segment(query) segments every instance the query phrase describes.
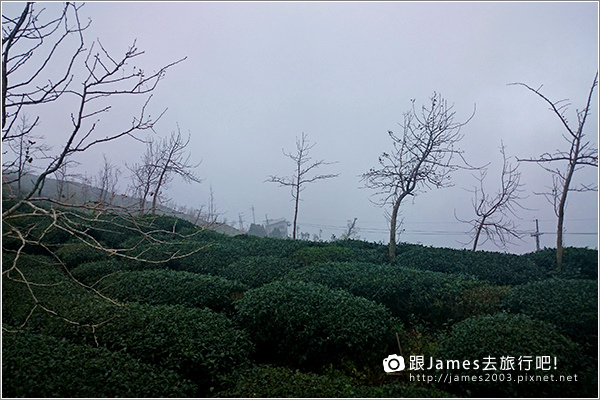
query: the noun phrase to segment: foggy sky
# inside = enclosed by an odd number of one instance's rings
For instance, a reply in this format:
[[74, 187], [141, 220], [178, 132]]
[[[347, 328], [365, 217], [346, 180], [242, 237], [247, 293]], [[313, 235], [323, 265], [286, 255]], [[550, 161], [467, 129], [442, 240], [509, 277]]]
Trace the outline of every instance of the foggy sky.
[[[202, 184], [187, 185], [176, 179], [169, 194], [177, 203], [194, 207], [207, 206], [211, 185], [218, 209], [236, 226], [241, 213], [246, 229], [250, 223], [279, 218], [293, 219], [293, 203], [288, 189], [265, 181], [269, 175], [291, 176], [294, 165], [281, 151], [294, 151], [296, 138], [304, 132], [315, 145], [310, 155], [336, 164], [321, 167], [319, 174], [340, 173], [340, 177], [308, 185], [302, 194], [298, 222], [301, 232], [322, 233], [323, 240], [342, 233], [348, 220], [356, 218], [360, 239], [387, 242], [388, 233], [384, 210], [371, 203], [373, 191], [362, 188], [359, 175], [376, 166], [379, 154], [392, 148], [387, 131], [399, 132], [403, 113], [409, 110], [413, 98], [420, 107], [436, 91], [454, 105], [457, 121], [466, 120], [476, 107], [475, 117], [462, 129], [465, 136], [460, 145], [468, 161], [476, 165], [492, 163], [485, 183], [488, 193], [498, 189], [502, 159], [499, 150], [502, 141], [509, 155], [527, 158], [565, 148], [564, 128], [542, 99], [512, 82], [522, 82], [541, 90], [550, 100], [570, 99], [569, 122], [577, 123], [575, 110], [583, 108], [598, 65], [598, 2], [499, 3], [311, 2], [278, 3], [156, 2], [147, 3], [93, 2], [83, 6], [80, 15], [93, 21], [86, 33], [88, 43], [97, 38], [115, 55], [121, 55], [133, 42], [146, 53], [134, 63], [148, 72], [186, 56], [187, 60], [169, 70], [155, 92], [150, 107], [154, 116], [169, 108], [157, 127], [157, 135], [166, 136], [179, 125], [183, 133], [190, 133], [192, 160], [203, 162], [195, 172], [204, 179]], [[472, 219], [471, 188], [478, 183], [468, 170], [454, 173], [452, 188], [428, 191], [401, 205], [404, 223], [400, 241], [463, 249], [469, 227], [454, 218]], [[536, 194], [552, 184], [552, 176], [534, 163], [520, 165], [525, 198], [517, 223], [522, 230], [533, 231], [539, 218], [542, 247], [555, 247], [556, 218], [550, 203]], [[598, 247], [598, 195], [594, 193], [570, 193], [565, 218], [565, 246]], [[114, 164], [133, 163], [142, 155], [145, 145], [126, 139], [99, 147], [77, 160], [90, 175], [96, 174], [104, 153]], [[110, 131], [112, 124], [130, 120], [135, 113], [128, 103], [102, 116], [102, 129]], [[587, 139], [598, 145], [598, 96], [596, 91], [586, 129]], [[598, 169], [589, 166], [575, 173], [575, 183], [598, 183]], [[535, 240], [528, 235], [507, 250], [520, 253], [535, 250]], [[49, 14], [61, 7], [57, 4], [43, 4]], [[22, 4], [3, 4], [4, 9], [22, 10]], [[120, 185], [124, 192], [129, 177], [123, 172]], [[501, 250], [489, 243], [480, 249]], [[57, 122], [51, 117], [42, 122], [51, 125]]]

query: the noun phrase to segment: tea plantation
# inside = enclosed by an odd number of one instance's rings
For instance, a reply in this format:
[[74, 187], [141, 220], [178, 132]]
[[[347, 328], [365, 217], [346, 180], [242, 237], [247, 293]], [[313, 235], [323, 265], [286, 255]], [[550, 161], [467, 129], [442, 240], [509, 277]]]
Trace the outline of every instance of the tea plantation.
[[[2, 292], [2, 397], [531, 397], [598, 397], [598, 250], [567, 248], [561, 273], [555, 273], [553, 250], [523, 255], [435, 248], [399, 243], [396, 261], [389, 263], [385, 245], [354, 240], [326, 242], [220, 235], [178, 220], [176, 230], [182, 233], [195, 233], [182, 242], [168, 239], [140, 244], [125, 232], [103, 229], [89, 230], [96, 240], [110, 248], [131, 249], [128, 259], [92, 249], [47, 226], [46, 245], [26, 245], [13, 269], [18, 243], [4, 242]], [[393, 354], [404, 356], [406, 370], [387, 374], [382, 361]], [[164, 217], [152, 222], [158, 229], [175, 230], [172, 219]], [[173, 252], [190, 256], [157, 262]], [[424, 362], [422, 370], [416, 369], [418, 359]]]

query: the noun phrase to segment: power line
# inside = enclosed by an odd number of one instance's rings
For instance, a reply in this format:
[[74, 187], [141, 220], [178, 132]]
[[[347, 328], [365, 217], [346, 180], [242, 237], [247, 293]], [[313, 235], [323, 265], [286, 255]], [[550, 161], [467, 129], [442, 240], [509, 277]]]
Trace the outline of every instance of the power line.
[[[467, 235], [468, 231], [440, 230], [419, 230], [421, 229], [409, 230], [404, 229], [401, 234], [408, 234], [430, 236], [448, 236]], [[303, 227], [334, 230], [337, 231], [346, 231], [348, 226], [343, 226], [312, 223], [302, 223]], [[358, 229], [364, 233], [389, 233], [389, 228], [363, 227], [358, 226]], [[598, 235], [598, 232], [565, 232], [563, 234], [572, 236], [579, 235], [583, 235], [587, 236]], [[541, 232], [537, 231], [533, 233], [530, 231], [523, 231], [524, 234], [530, 233], [532, 235], [554, 234], [556, 232]]]

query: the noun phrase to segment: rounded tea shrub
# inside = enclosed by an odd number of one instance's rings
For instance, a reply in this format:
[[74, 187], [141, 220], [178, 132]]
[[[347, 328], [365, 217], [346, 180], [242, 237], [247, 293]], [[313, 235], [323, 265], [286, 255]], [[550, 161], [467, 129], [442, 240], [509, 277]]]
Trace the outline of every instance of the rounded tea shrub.
[[326, 286], [310, 282], [290, 281], [276, 281], [248, 291], [244, 297], [235, 304], [238, 323], [249, 332], [253, 341], [257, 346], [257, 356], [263, 361], [280, 363], [291, 366], [301, 366], [309, 368], [338, 363], [345, 359], [360, 362], [371, 362], [379, 364], [386, 355], [386, 346], [393, 338], [393, 317], [389, 310], [384, 306], [341, 290], [333, 290]]
[[199, 249], [201, 249], [187, 257], [170, 261], [168, 264], [171, 269], [191, 272], [217, 275], [224, 268], [244, 256], [243, 249], [236, 246], [228, 239], [224, 239], [214, 243], [197, 243], [191, 242], [180, 245], [169, 245], [160, 251], [178, 251], [184, 254], [193, 252]]
[[333, 378], [309, 372], [302, 372], [285, 367], [263, 366], [256, 366], [235, 377], [228, 389], [218, 393], [218, 397], [249, 398], [326, 398], [353, 397], [354, 392], [351, 386], [352, 382], [350, 378], [339, 377]]
[[513, 254], [493, 252], [449, 249], [444, 248], [403, 246], [407, 248], [394, 259], [396, 264], [411, 268], [473, 276], [481, 280], [485, 280], [494, 285], [504, 286], [521, 284], [546, 278], [546, 271], [527, 257]]
[[529, 283], [513, 287], [504, 300], [504, 305], [508, 311], [516, 313], [524, 313], [534, 318], [554, 324], [562, 333], [583, 344], [588, 343], [597, 343], [598, 337], [598, 281], [583, 279], [551, 279]]
[[396, 384], [387, 384], [379, 386], [355, 386], [353, 379], [342, 375], [335, 376], [318, 374], [309, 372], [303, 372], [284, 367], [262, 366], [256, 366], [235, 377], [228, 389], [218, 393], [218, 397], [253, 398], [384, 398], [440, 398], [455, 397], [448, 393], [437, 389], [426, 387], [407, 386]]
[[220, 270], [218, 274], [228, 279], [237, 280], [253, 288], [273, 281], [282, 277], [289, 271], [299, 267], [298, 263], [292, 260], [273, 256], [252, 256], [242, 258], [235, 262]]
[[385, 384], [380, 386], [360, 386], [354, 389], [354, 395], [351, 397], [370, 398], [450, 398], [455, 396], [447, 392], [437, 389], [429, 387], [408, 386], [397, 384]]
[[109, 397], [132, 398], [161, 397], [193, 397], [196, 393], [196, 386], [173, 371], [145, 364], [125, 353], [108, 351], [107, 349], [73, 344], [51, 337], [25, 331], [16, 333], [4, 332], [2, 336], [2, 353], [3, 397], [29, 397], [96, 398]]
[[532, 253], [524, 255], [530, 259], [543, 269], [548, 275], [568, 279], [598, 279], [598, 250], [594, 249], [570, 247], [566, 247], [563, 252], [562, 267], [560, 272], [556, 272], [556, 249], [548, 248]]
[[224, 315], [205, 308], [204, 309], [162, 305], [152, 306], [133, 303], [126, 306], [124, 312], [116, 316], [106, 324], [96, 329], [95, 336], [88, 333], [88, 342], [93, 343], [96, 339], [102, 345], [114, 351], [124, 351], [144, 362], [176, 371], [199, 386], [201, 390], [207, 390], [211, 387], [216, 387], [220, 377], [248, 364], [253, 347], [246, 332], [239, 329]]
[[205, 396], [212, 387], [218, 388], [220, 377], [251, 363], [250, 359], [254, 346], [250, 341], [247, 333], [235, 326], [233, 322], [223, 314], [215, 312], [207, 308], [193, 308], [176, 305], [151, 305], [131, 303], [119, 308], [90, 294], [86, 296], [63, 297], [63, 306], [55, 308], [72, 321], [76, 321], [82, 325], [71, 324], [38, 308], [31, 316], [28, 326], [40, 333], [67, 340], [73, 343], [105, 348], [111, 351], [126, 353], [142, 362], [179, 373], [184, 379], [188, 379], [198, 386], [198, 396]]
[[107, 259], [109, 260], [96, 261], [83, 263], [72, 270], [71, 273], [73, 277], [81, 282], [91, 286], [93, 286], [107, 277], [113, 275], [119, 271], [128, 269], [127, 265], [119, 262], [119, 260], [113, 259]]
[[108, 253], [91, 247], [83, 243], [77, 242], [72, 242], [61, 245], [55, 253], [69, 269], [72, 269], [84, 263], [89, 262], [103, 260], [108, 258]]
[[294, 253], [291, 258], [298, 261], [303, 266], [309, 265], [317, 263], [328, 262], [351, 261], [356, 258], [356, 252], [349, 248], [329, 245], [327, 246], [319, 246], [302, 248]]
[[228, 237], [229, 241], [238, 248], [242, 249], [245, 257], [254, 256], [271, 256], [283, 258], [286, 258], [302, 248], [309, 246], [311, 242], [289, 239], [280, 239], [268, 237], [260, 237], [247, 234]]
[[[454, 377], [462, 375], [473, 375], [490, 376], [489, 380], [445, 384], [445, 390], [462, 395], [469, 394], [475, 397], [569, 397], [586, 393], [593, 388], [589, 382], [575, 382], [563, 383], [539, 381], [519, 383], [519, 377], [537, 375], [541, 376], [553, 374], [557, 380], [559, 375], [571, 375], [579, 372], [580, 350], [578, 345], [558, 332], [553, 326], [545, 322], [536, 320], [522, 314], [498, 313], [494, 315], [484, 315], [472, 317], [453, 325], [449, 333], [441, 340], [439, 349], [433, 356], [435, 360], [440, 360], [442, 369], [436, 369], [436, 373], [451, 373]], [[537, 357], [549, 357], [544, 367], [549, 370], [536, 369]], [[454, 366], [448, 367], [448, 361], [459, 363], [464, 366], [465, 360], [469, 362], [469, 370]], [[503, 368], [502, 361], [503, 357], [506, 363]]]
[[239, 297], [248, 287], [238, 282], [229, 280], [222, 277], [203, 274], [197, 274], [183, 271], [161, 270], [144, 270], [142, 271], [122, 271], [111, 275], [101, 281], [96, 287], [100, 292], [109, 297], [126, 302], [137, 302], [156, 305], [160, 304], [181, 305], [191, 307], [208, 307], [216, 311], [221, 311], [231, 308], [234, 299]]
[[375, 301], [388, 307], [394, 314], [405, 322], [416, 320], [422, 323], [439, 327], [453, 319], [464, 316], [463, 310], [457, 309], [456, 304], [461, 301], [463, 292], [469, 289], [482, 286], [481, 282], [461, 275], [411, 269], [394, 266], [355, 262], [334, 262], [310, 265], [290, 272], [285, 278], [291, 280], [299, 280], [323, 284], [335, 289], [343, 289], [353, 294]]

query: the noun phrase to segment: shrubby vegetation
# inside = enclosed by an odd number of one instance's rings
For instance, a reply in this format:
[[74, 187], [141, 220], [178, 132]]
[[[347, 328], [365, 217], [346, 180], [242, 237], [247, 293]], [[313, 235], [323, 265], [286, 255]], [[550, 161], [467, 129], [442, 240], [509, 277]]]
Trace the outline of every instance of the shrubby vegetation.
[[300, 398], [305, 397], [314, 398], [353, 397], [352, 382], [350, 378], [333, 378], [310, 372], [303, 372], [286, 367], [259, 366], [244, 372], [232, 383], [231, 388], [219, 393], [219, 397], [247, 398]]
[[397, 384], [388, 384], [377, 386], [356, 386], [352, 379], [342, 376], [330, 376], [296, 370], [286, 367], [258, 366], [243, 373], [240, 379], [233, 383], [231, 388], [220, 393], [219, 397], [250, 398], [305, 398], [400, 398], [432, 398], [455, 397], [448, 393], [437, 389]]
[[[490, 356], [496, 369], [487, 372], [503, 375], [503, 380], [476, 382], [462, 382], [458, 385], [448, 384], [447, 389], [457, 390], [464, 394], [470, 394], [477, 397], [559, 397], [584, 396], [585, 390], [596, 389], [583, 383], [562, 384], [543, 382], [518, 382], [518, 376], [524, 374], [551, 375], [568, 375], [581, 372], [581, 350], [578, 345], [558, 332], [551, 324], [533, 319], [523, 314], [498, 313], [494, 315], [475, 316], [455, 324], [441, 342], [434, 358], [442, 360], [479, 360], [479, 371], [483, 373], [485, 359]], [[550, 356], [550, 371], [535, 370], [536, 356]], [[514, 357], [515, 370], [500, 370], [501, 357]], [[519, 363], [520, 357], [532, 357], [531, 369], [526, 371]], [[553, 370], [555, 356], [557, 360], [557, 369]], [[445, 368], [442, 372], [457, 372]]]
[[281, 278], [289, 271], [299, 267], [299, 264], [294, 260], [272, 256], [251, 256], [244, 257], [222, 269], [218, 274], [229, 279], [239, 280], [250, 287], [254, 288]]
[[548, 272], [527, 257], [523, 257], [513, 254], [497, 253], [482, 251], [459, 250], [439, 248], [431, 248], [411, 245], [406, 247], [402, 246], [396, 261], [399, 264], [407, 267], [449, 273], [455, 273], [471, 275], [495, 285], [515, 285], [545, 278]]
[[[154, 229], [154, 241], [132, 231], [104, 229], [109, 222], [99, 217], [88, 233], [106, 248], [127, 249], [128, 258], [91, 249], [47, 225], [48, 247], [31, 244], [22, 248], [17, 261], [19, 271], [12, 269], [19, 243], [7, 243], [3, 257], [3, 355], [4, 395], [19, 397], [205, 397], [331, 397], [572, 396], [595, 395], [597, 380], [597, 250], [567, 248], [561, 274], [553, 274], [554, 252], [550, 250], [523, 255], [441, 249], [399, 243], [396, 261], [389, 263], [385, 245], [354, 240], [340, 240], [329, 243], [247, 236], [228, 237], [170, 217], [143, 216], [139, 223], [148, 232]], [[423, 355], [446, 359], [474, 359], [489, 356], [550, 355], [558, 357], [557, 374], [577, 373], [580, 378], [576, 385], [484, 383], [440, 385], [409, 381], [407, 373], [397, 376], [384, 374], [381, 361], [390, 354], [400, 354], [399, 343], [405, 355]], [[29, 221], [17, 221], [25, 227], [40, 228]], [[170, 253], [192, 255], [172, 259]], [[174, 231], [178, 235], [175, 240], [167, 234]]]
[[364, 298], [355, 296], [345, 291], [331, 289], [326, 286], [309, 282], [292, 281], [270, 283], [258, 288], [249, 290], [244, 297], [236, 303], [237, 318], [238, 324], [248, 330], [263, 361], [280, 363], [294, 367], [318, 368], [331, 363], [339, 363], [346, 359], [360, 363], [381, 361], [388, 350], [385, 345], [393, 341], [394, 329], [400, 328], [394, 322], [388, 309]]
[[134, 398], [153, 397], [185, 397], [194, 396], [197, 392], [195, 385], [185, 380], [176, 372], [143, 363], [126, 353], [110, 351], [106, 349], [74, 344], [51, 337], [28, 332], [6, 333], [2, 335], [2, 353], [3, 397], [58, 397], [67, 398], [130, 397]]
[[218, 276], [191, 273], [183, 271], [163, 270], [150, 269], [141, 271], [117, 271], [101, 281], [95, 286], [99, 291], [111, 298], [125, 302], [137, 302], [155, 305], [181, 305], [191, 307], [207, 307], [215, 311], [223, 311], [231, 309], [234, 300], [240, 297], [247, 288], [244, 284]]
[[567, 279], [589, 279], [598, 280], [598, 251], [586, 248], [580, 248], [568, 247], [564, 249], [561, 270], [556, 277], [556, 250], [552, 249], [546, 248], [538, 252], [527, 254], [526, 257], [530, 259], [545, 271], [549, 276]]
[[535, 318], [552, 324], [557, 327], [560, 332], [580, 343], [597, 348], [598, 334], [597, 328], [598, 322], [598, 280], [570, 279], [549, 279], [542, 281], [537, 281], [513, 287], [504, 301], [504, 305], [507, 310], [514, 313], [523, 313]]
[[55, 253], [69, 269], [75, 268], [83, 263], [104, 260], [108, 258], [108, 253], [92, 248], [85, 244], [80, 242], [66, 242]]
[[301, 265], [305, 266], [325, 262], [370, 262], [377, 263], [386, 261], [381, 252], [375, 249], [363, 248], [358, 248], [353, 241], [347, 240], [345, 241], [338, 241], [331, 243], [318, 243], [318, 246], [305, 247], [292, 254], [292, 258], [298, 261]]
[[384, 305], [406, 323], [416, 322], [431, 326], [439, 327], [455, 319], [493, 310], [496, 305], [481, 297], [475, 301], [469, 299], [469, 291], [490, 286], [475, 279], [462, 275], [412, 269], [389, 265], [380, 265], [356, 262], [330, 262], [312, 265], [292, 271], [285, 278], [291, 280], [300, 280], [319, 283], [337, 289], [343, 289], [355, 295], [364, 297]]

